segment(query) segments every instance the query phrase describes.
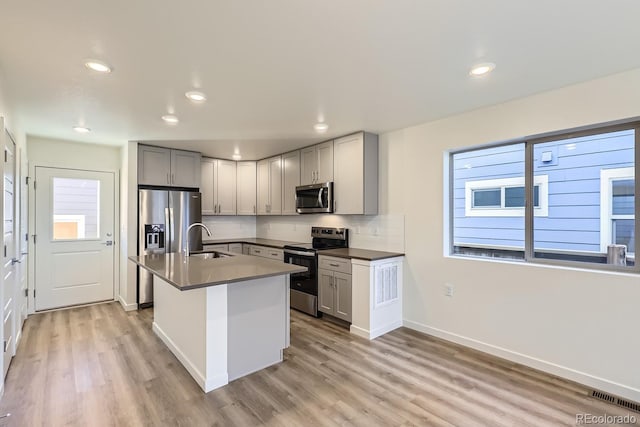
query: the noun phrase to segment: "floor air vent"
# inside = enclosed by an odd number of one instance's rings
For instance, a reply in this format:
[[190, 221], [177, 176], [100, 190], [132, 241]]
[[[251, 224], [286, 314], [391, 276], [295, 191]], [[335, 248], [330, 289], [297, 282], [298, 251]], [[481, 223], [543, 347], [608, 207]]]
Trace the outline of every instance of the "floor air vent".
[[596, 398], [633, 411], [640, 413], [640, 404], [623, 399], [619, 398], [597, 390], [592, 390], [591, 396]]

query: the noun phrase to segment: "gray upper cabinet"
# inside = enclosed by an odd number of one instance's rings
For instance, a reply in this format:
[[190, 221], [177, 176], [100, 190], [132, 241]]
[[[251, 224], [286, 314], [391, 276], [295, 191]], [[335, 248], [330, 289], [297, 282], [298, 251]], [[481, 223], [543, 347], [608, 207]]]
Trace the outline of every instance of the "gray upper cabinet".
[[262, 160], [257, 162], [257, 215], [278, 215], [282, 214], [282, 156], [276, 156], [271, 158]]
[[295, 188], [300, 185], [300, 151], [295, 151], [282, 155], [282, 177], [283, 183], [282, 206], [282, 215], [292, 215], [296, 214], [296, 197]]
[[200, 153], [194, 152], [142, 145], [139, 145], [138, 152], [138, 184], [143, 185], [166, 186], [196, 188], [200, 188], [200, 161], [201, 157]]
[[171, 149], [149, 146], [139, 145], [138, 154], [138, 184], [143, 185], [160, 185], [167, 186], [171, 185], [170, 179], [171, 167]]
[[201, 184], [200, 191], [202, 194], [202, 215], [236, 215], [236, 162], [227, 160], [223, 160], [208, 158], [202, 158], [201, 163]]
[[378, 213], [378, 137], [374, 134], [361, 132], [356, 134], [350, 135], [334, 140], [334, 214], [357, 214], [374, 215]]
[[329, 141], [300, 150], [301, 156], [301, 185], [308, 185], [323, 182], [329, 182], [334, 180], [334, 141]]
[[237, 162], [237, 215], [256, 215], [256, 195], [257, 189], [256, 184], [257, 180], [256, 173], [256, 162], [251, 161]]

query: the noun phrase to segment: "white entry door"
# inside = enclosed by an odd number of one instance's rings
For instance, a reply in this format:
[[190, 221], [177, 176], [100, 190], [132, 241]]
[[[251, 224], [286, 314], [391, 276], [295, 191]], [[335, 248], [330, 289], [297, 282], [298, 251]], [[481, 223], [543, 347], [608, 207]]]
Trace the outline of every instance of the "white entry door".
[[16, 256], [15, 219], [16, 188], [15, 183], [15, 144], [9, 136], [7, 132], [0, 129], [0, 132], [4, 132], [3, 139], [4, 162], [3, 191], [3, 201], [4, 207], [3, 211], [4, 235], [3, 270], [3, 293], [4, 297], [2, 314], [3, 318], [4, 347], [3, 359], [4, 375], [6, 376], [12, 358], [14, 354], [14, 348], [16, 332], [15, 298], [17, 282], [17, 269], [15, 265], [18, 260]]
[[114, 299], [114, 251], [115, 173], [41, 167], [36, 167], [35, 180], [35, 311]]

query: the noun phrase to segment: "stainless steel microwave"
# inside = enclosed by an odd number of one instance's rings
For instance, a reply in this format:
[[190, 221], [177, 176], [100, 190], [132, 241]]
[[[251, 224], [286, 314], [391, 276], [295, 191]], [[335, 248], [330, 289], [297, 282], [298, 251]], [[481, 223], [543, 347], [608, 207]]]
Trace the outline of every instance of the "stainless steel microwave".
[[296, 187], [296, 211], [301, 214], [314, 213], [333, 213], [333, 182], [324, 182], [326, 183], [321, 183]]

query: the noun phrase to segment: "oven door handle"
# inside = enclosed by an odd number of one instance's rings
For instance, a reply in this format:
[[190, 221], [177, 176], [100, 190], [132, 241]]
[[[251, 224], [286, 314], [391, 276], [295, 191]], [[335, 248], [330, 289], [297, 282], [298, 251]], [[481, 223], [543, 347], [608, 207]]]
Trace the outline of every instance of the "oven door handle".
[[316, 256], [316, 254], [315, 253], [292, 250], [286, 249], [285, 248], [284, 253], [287, 254], [302, 256], [311, 258]]

